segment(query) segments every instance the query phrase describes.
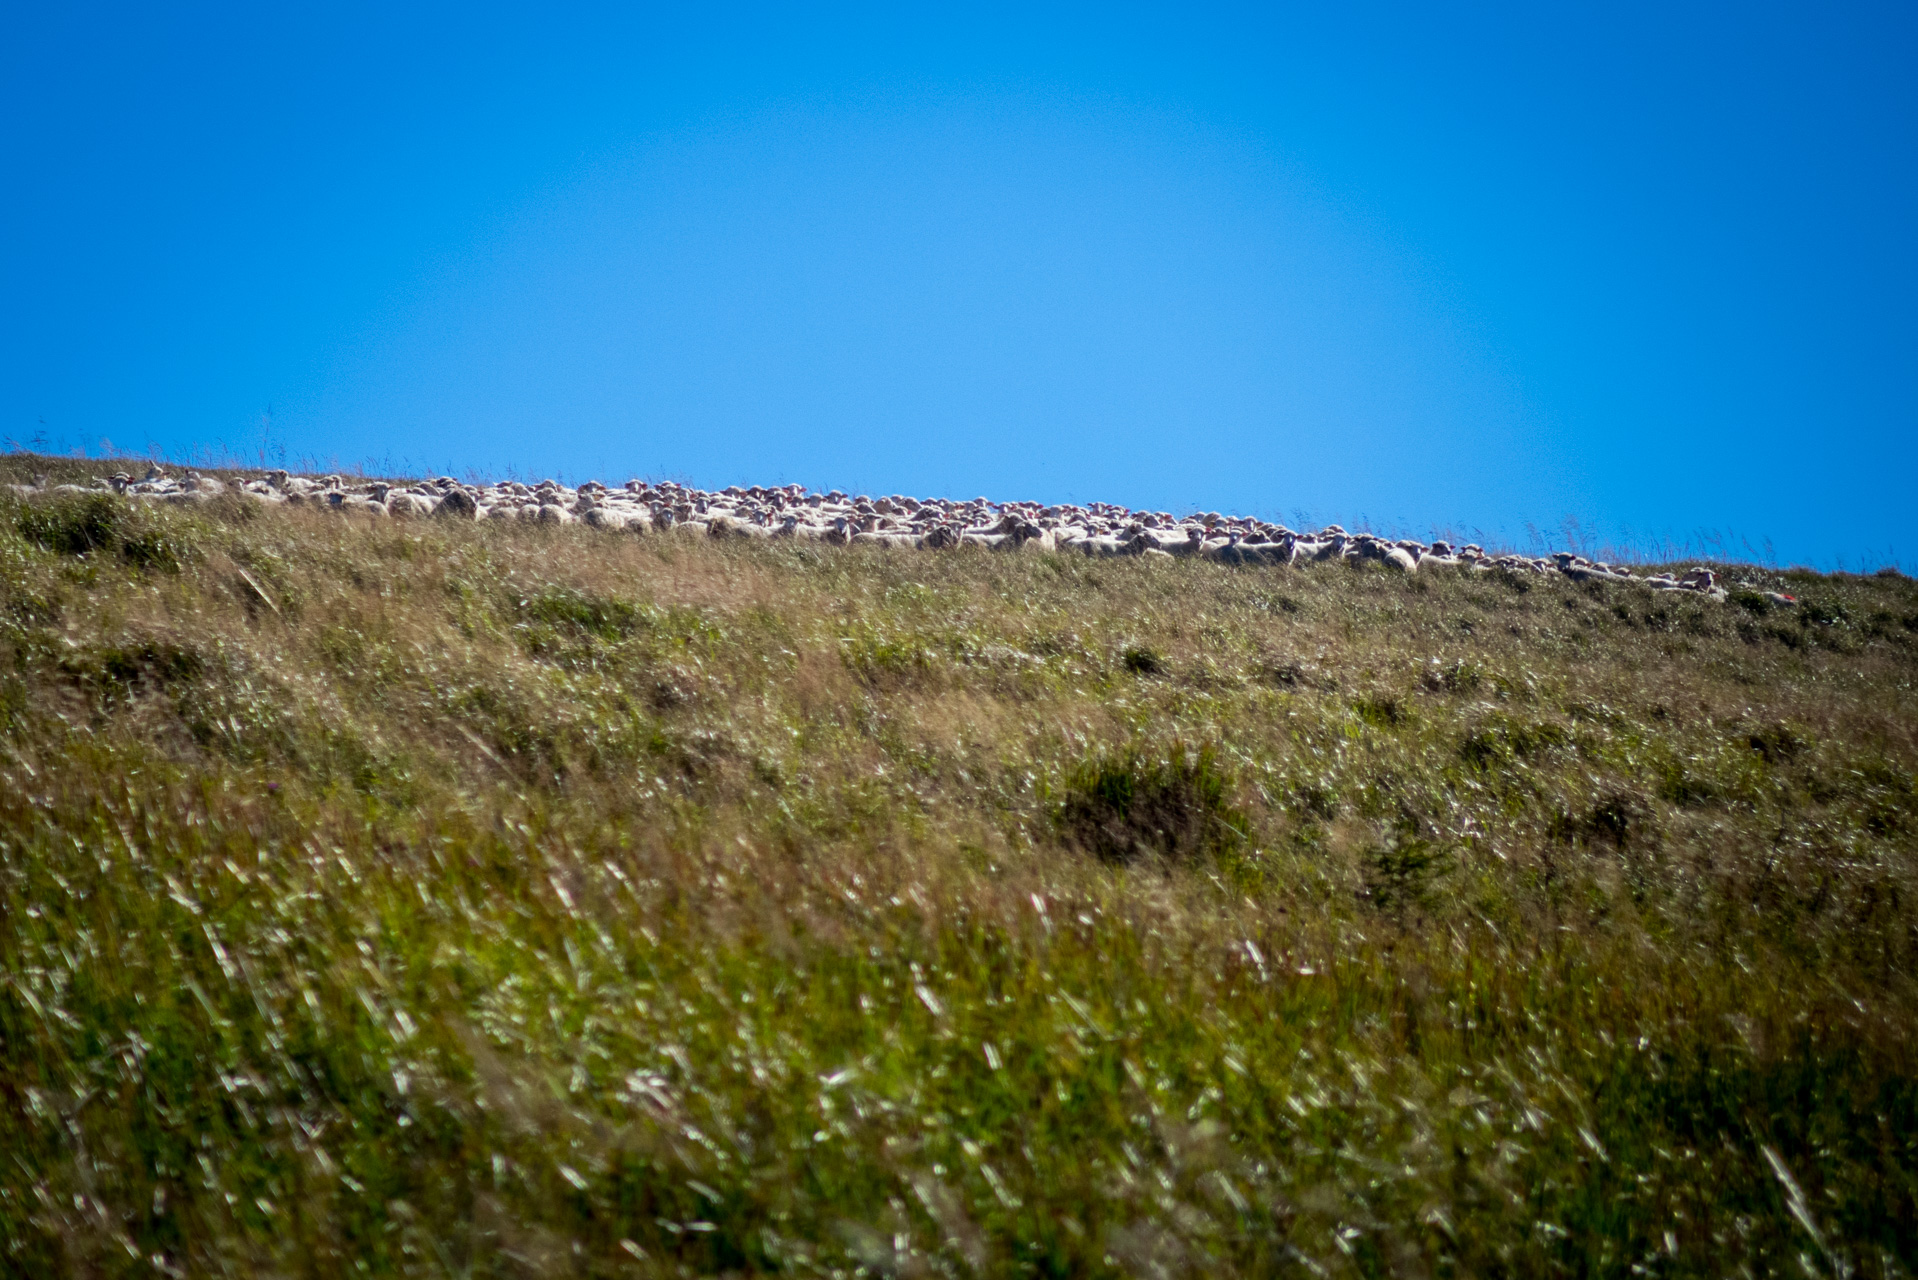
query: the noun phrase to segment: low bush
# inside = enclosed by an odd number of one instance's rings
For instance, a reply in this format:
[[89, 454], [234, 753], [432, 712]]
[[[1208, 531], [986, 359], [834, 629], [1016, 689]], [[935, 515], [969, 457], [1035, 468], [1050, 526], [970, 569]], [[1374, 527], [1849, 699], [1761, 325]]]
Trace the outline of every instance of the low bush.
[[122, 530], [127, 523], [128, 509], [124, 501], [111, 494], [91, 494], [82, 496], [64, 496], [18, 504], [15, 509], [14, 522], [21, 536], [43, 549], [61, 554], [77, 556], [118, 547]]
[[1176, 746], [1164, 753], [1135, 745], [1116, 752], [1100, 752], [1080, 762], [1066, 777], [1057, 806], [1057, 821], [1069, 840], [1102, 860], [1115, 863], [1140, 861], [1186, 862], [1236, 847], [1246, 839], [1247, 818], [1230, 804], [1231, 782], [1213, 749]]

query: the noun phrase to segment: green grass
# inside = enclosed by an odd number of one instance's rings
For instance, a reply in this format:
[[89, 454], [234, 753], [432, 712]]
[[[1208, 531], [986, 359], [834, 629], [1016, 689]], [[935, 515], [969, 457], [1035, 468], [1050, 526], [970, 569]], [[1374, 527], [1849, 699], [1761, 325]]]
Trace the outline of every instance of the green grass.
[[1918, 1264], [1918, 876], [1918, 589], [1910, 580], [1731, 571], [1747, 593], [1722, 603], [1563, 580], [803, 547], [528, 525], [367, 524], [321, 512], [132, 507], [92, 498], [0, 500], [0, 1267], [15, 1275], [1908, 1275]]

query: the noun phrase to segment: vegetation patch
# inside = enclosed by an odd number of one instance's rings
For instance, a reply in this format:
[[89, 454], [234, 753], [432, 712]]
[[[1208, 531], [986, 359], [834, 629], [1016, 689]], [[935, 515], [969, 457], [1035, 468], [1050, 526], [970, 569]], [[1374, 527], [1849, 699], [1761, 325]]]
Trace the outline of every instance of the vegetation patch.
[[524, 625], [612, 642], [628, 638], [646, 624], [646, 616], [640, 607], [630, 602], [583, 589], [559, 587], [537, 591], [519, 600], [518, 610]]
[[1388, 729], [1402, 728], [1412, 720], [1410, 704], [1394, 694], [1378, 694], [1361, 698], [1354, 703], [1354, 710], [1362, 721], [1377, 728]]
[[1569, 743], [1569, 737], [1560, 726], [1547, 722], [1530, 722], [1506, 715], [1494, 715], [1465, 734], [1459, 742], [1458, 753], [1466, 763], [1479, 770], [1488, 770], [1537, 757]]
[[[304, 505], [238, 518], [212, 502], [124, 508], [106, 494], [0, 498], [0, 1275], [577, 1276], [1911, 1276], [1918, 1266], [1918, 594], [1910, 579], [1732, 571], [1767, 607], [1499, 575], [854, 549], [502, 521], [380, 521]], [[84, 481], [78, 461], [0, 459], [9, 466]]]
[[14, 514], [14, 523], [21, 536], [43, 549], [60, 554], [77, 556], [117, 547], [129, 514], [127, 504], [109, 493], [18, 504]]
[[62, 659], [62, 669], [73, 679], [100, 692], [130, 694], [143, 690], [164, 691], [198, 679], [206, 673], [207, 663], [203, 655], [195, 649], [164, 640], [147, 639], [131, 643], [84, 650]]
[[1779, 723], [1746, 735], [1746, 741], [1750, 748], [1769, 764], [1782, 764], [1793, 760], [1803, 753], [1810, 744], [1791, 726]]
[[1636, 796], [1626, 792], [1610, 792], [1599, 797], [1578, 815], [1561, 813], [1553, 819], [1550, 830], [1554, 837], [1570, 842], [1591, 841], [1607, 843], [1617, 849], [1644, 845], [1653, 834], [1651, 810]]
[[35, 501], [10, 500], [4, 506], [19, 537], [42, 550], [64, 556], [80, 557], [115, 555], [134, 569], [176, 572], [189, 551], [189, 540], [164, 513], [131, 508], [124, 500], [105, 492], [89, 494], [63, 494]]
[[1436, 900], [1437, 884], [1449, 866], [1449, 859], [1433, 841], [1408, 828], [1394, 831], [1381, 843], [1369, 851], [1365, 859], [1366, 896], [1381, 911], [1396, 912], [1429, 906]]
[[1181, 745], [1162, 753], [1136, 744], [1116, 752], [1097, 753], [1080, 762], [1066, 777], [1057, 806], [1057, 822], [1070, 841], [1108, 863], [1127, 863], [1139, 861], [1188, 862], [1234, 849], [1246, 839], [1247, 818], [1230, 804], [1232, 784], [1215, 751], [1207, 746], [1192, 751]]

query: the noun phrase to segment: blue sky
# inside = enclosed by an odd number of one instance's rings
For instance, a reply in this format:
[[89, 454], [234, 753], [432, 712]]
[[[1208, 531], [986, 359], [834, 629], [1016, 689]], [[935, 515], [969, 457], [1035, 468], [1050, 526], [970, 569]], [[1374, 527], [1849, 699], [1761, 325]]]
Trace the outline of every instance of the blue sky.
[[1918, 19], [1909, 5], [1297, 6], [354, 7], [47, 7], [12, 13], [1, 51], [0, 434], [23, 443], [187, 454], [210, 447], [406, 469], [808, 484], [876, 492], [1090, 500], [1528, 538], [1692, 543], [1830, 567], [1918, 561], [1911, 528], [1918, 455]]

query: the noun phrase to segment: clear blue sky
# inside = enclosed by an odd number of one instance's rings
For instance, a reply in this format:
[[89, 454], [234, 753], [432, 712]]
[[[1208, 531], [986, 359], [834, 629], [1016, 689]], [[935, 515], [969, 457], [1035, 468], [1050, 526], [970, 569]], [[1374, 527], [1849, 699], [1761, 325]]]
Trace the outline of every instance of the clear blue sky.
[[1918, 564], [1918, 12], [1908, 4], [1301, 6], [414, 7], [21, 5], [0, 44], [0, 435], [69, 447], [257, 452], [265, 414], [287, 454], [397, 467], [756, 483], [1235, 510], [1406, 530], [1477, 529], [1523, 543], [1526, 523], [1642, 542], [1724, 530], [1789, 563]]

